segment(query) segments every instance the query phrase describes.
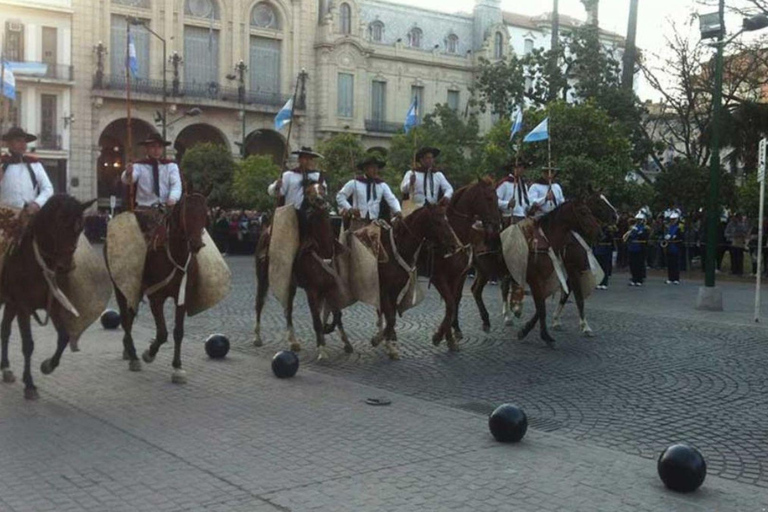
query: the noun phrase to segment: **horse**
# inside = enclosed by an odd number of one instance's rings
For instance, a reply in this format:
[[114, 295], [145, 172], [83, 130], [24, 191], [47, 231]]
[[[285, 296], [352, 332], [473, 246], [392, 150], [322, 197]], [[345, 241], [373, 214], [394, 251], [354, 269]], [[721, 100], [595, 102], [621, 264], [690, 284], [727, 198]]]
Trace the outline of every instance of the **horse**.
[[[336, 255], [345, 249], [336, 241], [329, 214], [330, 206], [324, 195], [322, 184], [313, 183], [305, 188], [305, 219], [303, 231], [305, 236], [293, 263], [293, 277], [289, 293], [289, 303], [285, 312], [290, 350], [297, 352], [301, 350], [301, 345], [295, 335], [292, 318], [294, 297], [298, 286], [305, 290], [309, 307], [312, 317], [319, 355], [318, 360], [327, 358], [325, 339], [325, 327], [321, 317], [326, 303], [332, 311], [338, 310], [336, 304], [340, 299], [339, 276], [334, 267]], [[261, 316], [269, 286], [269, 263], [268, 248], [271, 238], [270, 230], [265, 230], [260, 238], [256, 256], [256, 266], [257, 288], [255, 308], [256, 314], [256, 322], [254, 330], [256, 347], [262, 345], [260, 330]], [[350, 353], [354, 351], [339, 319], [338, 325], [345, 352]]]
[[[498, 208], [498, 201], [493, 180], [489, 177], [485, 177], [456, 191], [449, 203], [447, 210], [447, 217], [452, 228], [461, 243], [472, 249], [468, 251], [460, 251], [447, 257], [434, 256], [431, 280], [445, 302], [445, 315], [432, 340], [434, 345], [438, 346], [442, 340], [446, 340], [449, 350], [453, 351], [458, 350], [458, 342], [463, 337], [459, 322], [459, 308], [467, 273], [473, 263], [477, 267], [485, 262], [491, 253], [488, 244], [493, 242], [494, 235], [497, 239], [501, 220]], [[479, 305], [482, 316], [483, 309], [481, 300]], [[473, 283], [473, 294], [476, 287]]]
[[71, 339], [65, 327], [63, 317], [65, 306], [54, 297], [60, 292], [55, 283], [59, 278], [72, 271], [74, 254], [84, 226], [83, 213], [97, 200], [81, 203], [69, 195], [57, 194], [50, 198], [24, 229], [17, 246], [7, 254], [2, 275], [2, 297], [5, 304], [0, 330], [0, 341], [2, 348], [0, 366], [4, 383], [15, 382], [15, 377], [9, 368], [8, 347], [13, 319], [16, 317], [21, 336], [24, 361], [23, 381], [25, 385], [24, 398], [35, 401], [39, 396], [31, 374], [31, 359], [34, 349], [31, 327], [32, 315], [42, 325], [35, 311], [45, 309], [57, 333], [57, 347], [53, 356], [42, 363], [41, 372], [49, 375], [58, 367], [62, 354]]
[[[156, 327], [156, 337], [142, 354], [142, 360], [148, 364], [153, 362], [159, 349], [169, 339], [164, 312], [164, 304], [168, 298], [173, 298], [175, 303], [175, 323], [173, 332], [174, 348], [172, 382], [179, 384], [186, 383], [186, 372], [182, 369], [181, 356], [181, 346], [184, 335], [184, 322], [186, 314], [186, 306], [179, 303], [181, 294], [186, 295], [197, 286], [198, 269], [196, 255], [204, 246], [202, 235], [207, 224], [208, 212], [206, 195], [195, 193], [190, 190], [182, 196], [163, 220], [168, 237], [164, 244], [150, 245], [147, 251], [142, 279], [142, 293], [147, 295]], [[129, 307], [126, 298], [115, 285], [116, 298], [120, 311], [121, 323], [124, 333], [123, 340], [124, 356], [129, 362], [129, 371], [141, 371], [141, 362], [137, 355], [132, 335], [132, 326], [137, 313]]]
[[[573, 200], [565, 202], [550, 212], [534, 222], [533, 231], [542, 231], [547, 242], [556, 255], [562, 255], [568, 239], [572, 237], [571, 231], [576, 231], [590, 241], [598, 236], [600, 225], [587, 204], [584, 200]], [[533, 316], [517, 334], [519, 341], [525, 338], [535, 325], [537, 321], [540, 322], [540, 337], [550, 347], [554, 346], [555, 341], [549, 334], [546, 323], [546, 300], [549, 294], [548, 282], [555, 272], [555, 268], [546, 251], [540, 250], [530, 251], [527, 265], [526, 280], [530, 288], [535, 306], [535, 312]], [[580, 289], [574, 291], [575, 295], [580, 294]]]
[[[592, 337], [594, 333], [587, 321], [585, 311], [585, 299], [592, 291], [583, 289], [581, 275], [590, 269], [588, 253], [578, 240], [571, 234], [567, 239], [564, 250], [563, 263], [566, 270], [568, 291], [561, 290], [559, 304], [553, 315], [553, 329], [557, 330], [561, 329], [560, 317], [572, 291], [579, 313], [580, 321], [579, 325], [581, 333], [585, 336]], [[618, 221], [618, 212], [603, 194], [599, 191], [594, 191], [590, 186], [589, 195], [585, 200], [586, 205], [601, 225], [615, 225]]]

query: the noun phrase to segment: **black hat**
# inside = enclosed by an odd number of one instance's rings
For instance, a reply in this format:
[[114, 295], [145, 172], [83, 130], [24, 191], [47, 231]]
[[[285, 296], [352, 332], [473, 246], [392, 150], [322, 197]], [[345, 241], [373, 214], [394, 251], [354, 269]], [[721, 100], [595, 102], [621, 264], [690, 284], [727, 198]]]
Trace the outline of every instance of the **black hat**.
[[144, 141], [140, 142], [140, 145], [147, 145], [151, 144], [158, 143], [165, 146], [170, 146], [172, 142], [166, 141], [162, 138], [160, 134], [154, 133], [148, 136]]
[[370, 164], [376, 165], [380, 170], [386, 166], [386, 162], [384, 161], [378, 156], [374, 154], [368, 156], [362, 160], [357, 164], [357, 168], [362, 171]]
[[300, 149], [292, 152], [293, 155], [302, 156], [308, 156], [314, 158], [324, 158], [323, 155], [316, 152], [310, 147], [305, 146]]
[[28, 142], [32, 142], [38, 139], [37, 137], [24, 131], [21, 127], [11, 127], [2, 137], [2, 141], [9, 141], [13, 139], [20, 138], [24, 138]]
[[434, 158], [437, 158], [441, 152], [439, 149], [432, 147], [422, 147], [416, 152], [415, 159], [418, 161], [428, 153], [432, 154]]

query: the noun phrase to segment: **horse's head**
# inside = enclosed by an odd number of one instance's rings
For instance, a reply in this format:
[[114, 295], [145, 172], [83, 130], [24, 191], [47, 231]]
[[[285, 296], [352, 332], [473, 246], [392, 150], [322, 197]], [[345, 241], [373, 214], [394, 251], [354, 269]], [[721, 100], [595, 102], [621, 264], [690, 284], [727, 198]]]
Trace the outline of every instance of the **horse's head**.
[[172, 231], [179, 233], [182, 238], [186, 240], [192, 253], [196, 253], [205, 246], [202, 238], [203, 232], [207, 225], [208, 215], [207, 199], [206, 196], [198, 193], [186, 193], [174, 207], [171, 216], [173, 227]]
[[304, 195], [306, 203], [307, 224], [308, 224], [307, 234], [313, 243], [315, 249], [322, 258], [327, 259], [332, 257], [334, 253], [334, 246], [335, 236], [329, 214], [331, 205], [326, 195], [326, 189], [321, 183], [309, 183], [304, 188]]
[[617, 224], [619, 215], [617, 211], [600, 190], [594, 190], [590, 185], [589, 190], [589, 194], [585, 200], [585, 202], [596, 219], [601, 223], [605, 225], [613, 225]]
[[330, 208], [330, 204], [326, 196], [326, 192], [325, 188], [321, 183], [311, 182], [304, 186], [304, 195], [306, 203], [310, 210], [314, 210], [316, 212], [325, 212]]
[[84, 227], [83, 213], [95, 203], [96, 199], [83, 203], [66, 194], [57, 194], [50, 198], [32, 220], [31, 229], [35, 242], [47, 266], [57, 272], [69, 272], [73, 267], [73, 259], [77, 244]]
[[571, 210], [569, 214], [573, 229], [582, 234], [587, 241], [596, 242], [601, 232], [600, 224], [598, 220], [593, 214], [587, 202], [581, 200], [577, 200], [564, 204], [571, 204]]
[[468, 215], [474, 220], [480, 221], [487, 234], [499, 231], [500, 223], [500, 215], [498, 205], [498, 200], [493, 180], [489, 177], [485, 177], [472, 184], [459, 190], [451, 203], [454, 208], [459, 212]]
[[414, 233], [417, 230], [422, 234], [423, 238], [436, 245], [445, 249], [447, 253], [453, 253], [459, 249], [459, 245], [458, 240], [448, 221], [445, 208], [442, 206], [427, 204], [416, 211], [408, 218], [413, 217]]

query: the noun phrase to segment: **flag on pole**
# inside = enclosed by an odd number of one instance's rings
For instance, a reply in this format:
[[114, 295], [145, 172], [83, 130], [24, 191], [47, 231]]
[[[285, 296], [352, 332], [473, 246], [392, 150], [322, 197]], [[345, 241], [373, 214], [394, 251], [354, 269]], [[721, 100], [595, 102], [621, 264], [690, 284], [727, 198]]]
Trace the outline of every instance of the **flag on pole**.
[[527, 135], [524, 138], [523, 142], [535, 142], [549, 139], [548, 128], [548, 118], [546, 118]]
[[134, 41], [133, 35], [129, 31], [128, 36], [128, 55], [126, 64], [131, 73], [134, 78], [138, 76], [138, 62], [136, 49]]
[[404, 123], [404, 127], [406, 134], [410, 132], [411, 129], [419, 125], [420, 123], [418, 115], [418, 96], [414, 96], [413, 101], [409, 109]]
[[16, 87], [15, 78], [12, 70], [8, 62], [3, 61], [2, 68], [3, 68], [2, 79], [2, 95], [11, 100], [16, 100]]
[[274, 120], [274, 126], [276, 131], [280, 131], [283, 127], [291, 122], [294, 100], [292, 96], [281, 109], [277, 114]]
[[523, 113], [522, 108], [518, 107], [512, 116], [512, 124], [511, 129], [510, 140], [512, 140], [516, 134], [522, 130], [523, 120]]

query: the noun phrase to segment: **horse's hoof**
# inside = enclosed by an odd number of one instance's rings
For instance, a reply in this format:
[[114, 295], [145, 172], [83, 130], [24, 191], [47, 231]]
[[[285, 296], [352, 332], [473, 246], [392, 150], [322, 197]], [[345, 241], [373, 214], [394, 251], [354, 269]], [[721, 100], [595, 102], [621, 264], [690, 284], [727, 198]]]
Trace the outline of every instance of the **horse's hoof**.
[[172, 383], [177, 384], [186, 384], [187, 382], [186, 372], [181, 369], [176, 369], [173, 373], [171, 379]]
[[514, 319], [511, 317], [505, 317], [504, 321], [504, 325], [508, 327], [514, 326]]
[[454, 338], [457, 342], [463, 340], [463, 332], [460, 330], [454, 330]]
[[546, 343], [549, 348], [554, 348], [556, 342], [555, 341], [551, 336], [545, 333], [541, 334], [541, 339]]
[[155, 360], [155, 356], [151, 356], [149, 349], [146, 349], [142, 354], [142, 360], [146, 363], [150, 364], [151, 363]]
[[521, 341], [526, 338], [527, 332], [526, 334], [523, 330], [519, 330], [517, 333], [517, 338], [520, 342]]
[[586, 330], [585, 329], [582, 333], [584, 337], [586, 337], [590, 338], [595, 337], [595, 332], [590, 329]]
[[439, 346], [443, 338], [442, 333], [438, 332], [434, 334], [432, 338], [432, 342], [435, 347]]
[[371, 339], [371, 344], [374, 348], [375, 347], [379, 346], [383, 340], [383, 337], [381, 333], [374, 335]]
[[290, 350], [293, 352], [297, 352], [297, 353], [301, 351], [301, 344], [297, 342], [294, 342], [290, 344]]
[[400, 360], [400, 356], [399, 352], [393, 350], [388, 353], [390, 360]]
[[448, 349], [449, 351], [454, 352], [458, 352], [461, 350], [457, 340], [453, 340], [455, 341], [450, 341], [447, 343]]
[[354, 353], [354, 349], [352, 345], [350, 345], [348, 344], [344, 346], [344, 349], [345, 353], [350, 354]]
[[137, 359], [129, 361], [129, 371], [136, 372], [142, 371], [142, 367], [141, 363], [142, 362]]
[[122, 359], [127, 361], [131, 359], [127, 351], [124, 351], [122, 355]]
[[54, 371], [55, 367], [53, 364], [51, 359], [47, 359], [42, 362], [42, 363], [40, 368], [42, 373], [45, 375], [49, 375], [50, 374]]
[[4, 369], [3, 371], [2, 369], [2, 379], [4, 383], [14, 383], [16, 379], [15, 376], [12, 371], [8, 369]]
[[552, 329], [556, 331], [562, 331], [562, 324], [558, 322], [552, 324]]
[[34, 387], [30, 387], [32, 388], [25, 388], [24, 393], [24, 397], [25, 399], [33, 401], [38, 399], [39, 398], [39, 394], [36, 388]]
[[317, 361], [321, 361], [328, 360], [329, 358], [326, 347], [320, 346], [322, 347], [318, 347], [318, 354]]
[[74, 353], [79, 352], [80, 352], [79, 345], [77, 341], [70, 341], [69, 344], [70, 351]]

